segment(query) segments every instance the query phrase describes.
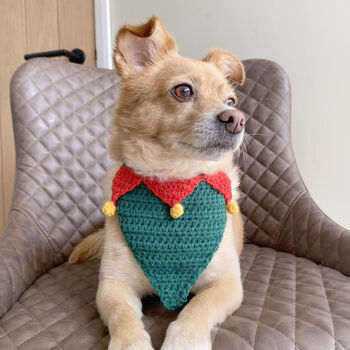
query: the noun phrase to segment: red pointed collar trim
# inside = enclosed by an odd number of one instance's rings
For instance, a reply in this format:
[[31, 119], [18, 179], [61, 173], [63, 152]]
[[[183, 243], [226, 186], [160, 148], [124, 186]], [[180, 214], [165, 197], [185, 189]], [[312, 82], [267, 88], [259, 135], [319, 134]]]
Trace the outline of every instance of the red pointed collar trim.
[[166, 182], [160, 182], [155, 178], [147, 177], [143, 177], [137, 174], [130, 169], [122, 165], [114, 177], [112, 184], [112, 195], [111, 199], [115, 206], [118, 199], [125, 194], [131, 191], [136, 187], [143, 182], [149, 190], [162, 201], [172, 207], [180, 202], [193, 192], [193, 191], [202, 180], [207, 183], [225, 197], [226, 205], [232, 199], [231, 182], [227, 175], [223, 171], [212, 175], [201, 175], [190, 179], [182, 180], [174, 180]]

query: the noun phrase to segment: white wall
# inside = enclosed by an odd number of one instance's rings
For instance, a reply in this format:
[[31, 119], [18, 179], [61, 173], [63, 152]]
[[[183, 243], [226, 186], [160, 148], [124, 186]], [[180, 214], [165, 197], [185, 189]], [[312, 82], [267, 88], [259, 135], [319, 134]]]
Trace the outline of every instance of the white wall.
[[160, 17], [169, 31], [177, 38], [181, 55], [197, 58], [204, 57], [210, 47], [222, 47], [238, 55], [241, 59], [252, 58], [264, 58], [279, 62], [291, 78], [293, 103], [292, 133], [295, 152], [299, 168], [307, 187], [318, 204], [333, 220], [346, 227], [350, 228], [350, 106], [350, 1], [344, 0], [329, 1], [325, 0], [248, 0], [244, 1], [232, 0], [178, 0], [174, 1], [154, 0], [141, 1], [133, 0], [111, 0], [112, 34], [113, 40], [118, 27], [126, 23], [137, 24], [147, 20], [153, 13]]

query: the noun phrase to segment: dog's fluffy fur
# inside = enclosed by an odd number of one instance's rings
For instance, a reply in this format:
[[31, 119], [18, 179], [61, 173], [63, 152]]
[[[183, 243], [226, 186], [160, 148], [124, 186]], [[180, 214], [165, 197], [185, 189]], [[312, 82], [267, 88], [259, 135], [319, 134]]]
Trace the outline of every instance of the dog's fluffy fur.
[[[115, 131], [111, 138], [110, 147], [111, 157], [119, 163], [107, 174], [105, 190], [106, 198], [110, 199], [112, 178], [122, 162], [140, 175], [158, 177], [162, 182], [171, 178], [183, 179], [224, 170], [232, 182], [233, 200], [237, 201], [239, 181], [237, 169], [233, 161], [233, 152], [240, 146], [244, 132], [234, 135], [230, 134], [217, 120], [218, 113], [234, 108], [225, 104], [228, 98], [235, 98], [234, 90], [227, 78], [239, 84], [243, 84], [245, 77], [243, 65], [236, 56], [224, 50], [214, 49], [201, 61], [178, 56], [176, 42], [165, 29], [158, 18], [153, 17], [143, 26], [125, 26], [118, 32], [114, 56], [115, 64], [121, 78], [121, 91], [113, 124]], [[152, 350], [150, 336], [145, 331], [141, 320], [142, 314], [141, 297], [154, 293], [154, 289], [133, 256], [121, 232], [117, 215], [106, 219], [105, 229], [88, 237], [75, 248], [70, 257], [72, 263], [102, 256], [97, 297], [98, 309], [111, 335], [109, 350]], [[240, 273], [239, 258], [243, 243], [243, 222], [240, 214], [228, 217], [222, 241], [216, 253], [191, 290], [195, 295], [180, 313], [176, 321], [169, 326], [162, 350], [211, 350], [210, 332], [213, 326], [222, 321], [240, 306], [243, 295]], [[173, 93], [173, 88], [180, 84], [186, 84], [192, 87], [194, 95], [190, 100], [180, 101]]]

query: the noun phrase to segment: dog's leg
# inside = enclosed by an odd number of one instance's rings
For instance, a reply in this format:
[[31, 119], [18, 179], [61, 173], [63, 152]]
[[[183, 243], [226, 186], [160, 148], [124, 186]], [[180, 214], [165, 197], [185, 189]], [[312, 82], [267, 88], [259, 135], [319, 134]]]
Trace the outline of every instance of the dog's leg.
[[110, 335], [110, 341], [108, 350], [153, 350], [149, 334], [145, 330], [141, 320], [142, 314], [142, 305], [141, 301], [132, 288], [121, 282], [116, 280], [106, 280], [99, 281], [99, 286], [96, 299], [98, 309], [104, 322], [108, 327]]
[[242, 216], [240, 212], [235, 215], [232, 215], [233, 230], [235, 239], [235, 246], [237, 250], [238, 256], [240, 255], [243, 249], [244, 239], [244, 224]]
[[208, 350], [212, 349], [210, 335], [212, 327], [216, 324], [224, 321], [228, 315], [229, 315], [239, 307], [242, 301], [243, 295], [242, 285], [240, 279], [233, 276], [226, 276], [214, 281], [210, 283], [204, 288], [187, 304], [178, 317], [169, 327], [167, 331], [166, 337], [161, 350]]

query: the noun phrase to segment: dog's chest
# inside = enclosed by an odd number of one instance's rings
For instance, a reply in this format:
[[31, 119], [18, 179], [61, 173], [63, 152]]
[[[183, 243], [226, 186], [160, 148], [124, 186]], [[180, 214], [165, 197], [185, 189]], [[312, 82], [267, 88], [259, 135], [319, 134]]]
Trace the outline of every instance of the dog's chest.
[[167, 309], [172, 310], [177, 308], [187, 301], [190, 290], [200, 275], [210, 262], [222, 239], [226, 224], [226, 208], [224, 196], [205, 182], [200, 182], [193, 192], [183, 200], [184, 214], [176, 220], [169, 215], [169, 206], [163, 202], [157, 197], [142, 183], [135, 188], [118, 199], [117, 204], [117, 210], [121, 229], [133, 254]]

